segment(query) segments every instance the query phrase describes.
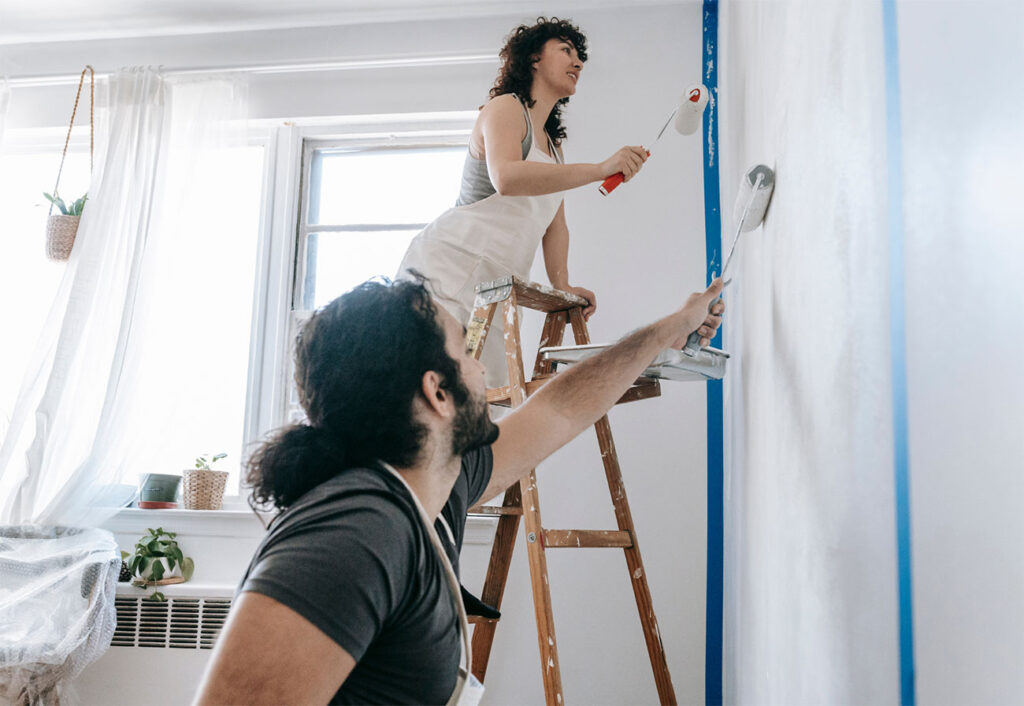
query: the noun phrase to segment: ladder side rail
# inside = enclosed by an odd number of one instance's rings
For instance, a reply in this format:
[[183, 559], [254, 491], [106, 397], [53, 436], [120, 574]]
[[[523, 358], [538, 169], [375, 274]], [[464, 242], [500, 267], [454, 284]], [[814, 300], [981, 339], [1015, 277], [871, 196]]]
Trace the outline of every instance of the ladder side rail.
[[[560, 706], [564, 703], [559, 661], [556, 642], [548, 575], [541, 522], [539, 497], [535, 469], [518, 482], [522, 491], [524, 529], [526, 533], [527, 547], [535, 612], [541, 668], [547, 706]], [[508, 362], [511, 405], [516, 408], [525, 402], [527, 395], [521, 345], [517, 294], [513, 291], [512, 295], [502, 303], [504, 320], [506, 358]]]
[[[669, 670], [638, 543], [608, 417], [605, 415], [594, 424], [619, 531], [628, 532], [632, 539], [631, 546], [623, 548], [659, 697], [662, 704], [676, 704], [676, 698]], [[590, 344], [589, 334], [581, 310], [570, 310], [570, 318], [575, 340], [578, 345]]]

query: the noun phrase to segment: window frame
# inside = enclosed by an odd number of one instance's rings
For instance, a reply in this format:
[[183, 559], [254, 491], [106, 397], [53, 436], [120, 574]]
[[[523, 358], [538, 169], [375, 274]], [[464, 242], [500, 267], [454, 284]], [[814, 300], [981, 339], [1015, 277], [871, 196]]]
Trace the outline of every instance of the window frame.
[[404, 230], [422, 230], [430, 222], [353, 223], [349, 224], [309, 223], [314, 177], [316, 151], [339, 149], [355, 153], [381, 153], [397, 150], [451, 148], [466, 149], [466, 140], [441, 137], [431, 140], [419, 136], [409, 137], [391, 135], [388, 140], [357, 138], [307, 138], [303, 140], [302, 171], [302, 181], [296, 249], [296, 273], [293, 294], [292, 307], [295, 312], [309, 312], [305, 305], [310, 273], [307, 269], [309, 237], [310, 233], [357, 232]]

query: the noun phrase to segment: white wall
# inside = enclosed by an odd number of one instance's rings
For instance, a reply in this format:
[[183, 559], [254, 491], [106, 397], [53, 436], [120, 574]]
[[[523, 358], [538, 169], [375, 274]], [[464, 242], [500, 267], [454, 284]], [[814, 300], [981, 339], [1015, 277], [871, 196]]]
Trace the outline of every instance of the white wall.
[[[568, 194], [565, 205], [573, 240], [569, 262], [574, 281], [597, 292], [600, 309], [589, 326], [594, 341], [609, 341], [670, 310], [703, 283], [704, 257], [700, 135], [684, 138], [670, 131], [658, 145], [642, 175], [607, 199], [593, 185]], [[704, 385], [667, 383], [662, 398], [629, 405], [612, 412], [612, 423], [677, 697], [682, 704], [703, 700], [705, 533]], [[700, 76], [700, 7], [694, 1], [667, 6], [572, 14], [589, 36], [591, 57], [566, 116], [570, 138], [564, 146], [570, 161], [600, 161], [621, 145], [651, 141], [684, 89]], [[530, 17], [513, 17], [126, 40], [0, 47], [0, 55], [11, 75], [77, 73], [87, 61], [101, 70], [131, 64], [156, 64], [177, 68], [408, 54], [495, 52], [508, 29]], [[548, 557], [566, 700], [577, 703], [655, 703], [657, 698], [624, 561], [616, 550], [552, 551]], [[254, 76], [251, 87], [252, 118], [460, 110], [473, 109], [485, 100], [496, 65]], [[489, 670], [488, 703], [542, 703], [543, 697], [525, 551], [519, 542]], [[540, 471], [541, 496], [547, 528], [613, 528], [614, 520], [594, 435], [588, 433], [554, 456]], [[62, 87], [14, 90], [9, 128], [61, 125], [66, 119], [70, 89]], [[480, 587], [488, 551], [486, 547], [468, 546], [463, 563], [468, 585]], [[525, 339], [538, 340], [540, 318], [527, 316]], [[539, 265], [534, 279], [546, 280]]]
[[[903, 125], [907, 276], [907, 336], [914, 619], [918, 698], [922, 704], [1024, 703], [1024, 477], [1021, 472], [1024, 455], [1024, 378], [1019, 371], [1024, 352], [1024, 281], [1019, 274], [1024, 255], [1019, 213], [1024, 153], [1024, 86], [1019, 75], [1024, 64], [1024, 5], [1014, 0], [982, 0], [922, 4], [904, 0], [898, 4]], [[973, 99], [970, 107], [963, 106], [960, 90], [969, 84]], [[963, 346], [948, 345], [959, 330], [968, 339]]]
[[[724, 3], [721, 72], [723, 212], [728, 213], [740, 174], [759, 160], [776, 168], [776, 188], [763, 228], [744, 237], [726, 337], [736, 355], [726, 382], [727, 423], [732, 443], [727, 447], [726, 640], [726, 700], [739, 704], [897, 703], [901, 695], [901, 607], [898, 572], [894, 448], [901, 436], [893, 399], [900, 380], [890, 358], [905, 340], [913, 654], [917, 701], [929, 704], [1007, 704], [1024, 702], [1024, 437], [1024, 379], [1018, 370], [1024, 354], [1024, 241], [1019, 237], [1024, 98], [1019, 68], [1024, 64], [1024, 8], [1018, 0], [896, 1], [899, 91], [894, 100], [885, 93], [894, 55], [887, 52], [882, 2], [769, 2]], [[901, 142], [889, 140], [890, 119], [902, 132]], [[905, 310], [905, 331], [889, 327]], [[906, 300], [892, 307], [891, 293], [904, 291]], [[890, 182], [902, 159], [902, 182]]]
[[732, 238], [736, 221], [732, 209], [743, 173], [759, 161], [776, 170], [775, 190], [762, 227], [741, 236], [725, 340], [736, 355], [726, 382], [726, 701], [741, 704], [864, 704], [898, 702], [896, 573], [887, 305], [888, 235], [885, 218], [885, 126], [880, 2], [806, 3], [798, 1], [725, 4], [720, 32], [720, 74], [723, 238]]

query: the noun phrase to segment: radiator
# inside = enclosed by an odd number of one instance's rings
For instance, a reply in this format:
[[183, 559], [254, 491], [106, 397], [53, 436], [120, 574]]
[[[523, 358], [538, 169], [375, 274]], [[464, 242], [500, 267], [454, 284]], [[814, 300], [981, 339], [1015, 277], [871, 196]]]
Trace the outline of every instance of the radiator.
[[234, 586], [204, 586], [187, 583], [164, 587], [162, 591], [167, 598], [164, 602], [149, 601], [146, 597], [153, 591], [139, 589], [126, 584], [119, 584], [116, 597], [117, 624], [110, 648], [99, 660], [85, 669], [73, 685], [74, 693], [84, 706], [174, 706], [191, 703], [210, 657], [217, 637], [227, 618], [234, 590]]
[[226, 620], [231, 604], [231, 599], [201, 596], [191, 597], [170, 597], [165, 601], [153, 601], [144, 597], [119, 595], [116, 598], [117, 623], [111, 646], [116, 647], [170, 648], [185, 649], [211, 649]]

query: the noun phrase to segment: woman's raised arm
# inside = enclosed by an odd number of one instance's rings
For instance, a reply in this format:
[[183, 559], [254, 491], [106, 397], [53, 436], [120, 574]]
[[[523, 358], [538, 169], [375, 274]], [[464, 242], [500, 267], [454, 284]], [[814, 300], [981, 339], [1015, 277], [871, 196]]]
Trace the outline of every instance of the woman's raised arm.
[[479, 118], [489, 176], [498, 194], [509, 196], [526, 196], [547, 194], [570, 189], [601, 180], [620, 171], [629, 179], [638, 171], [648, 156], [641, 146], [624, 147], [600, 164], [585, 163], [553, 164], [522, 160], [522, 141], [524, 133], [524, 115], [516, 96], [507, 94], [493, 99], [482, 109]]

